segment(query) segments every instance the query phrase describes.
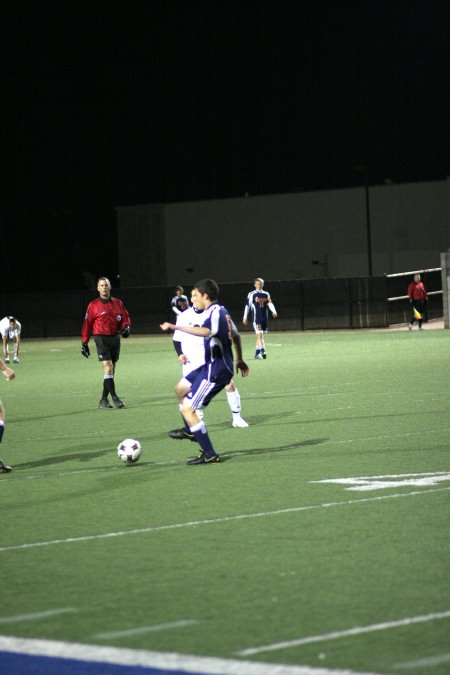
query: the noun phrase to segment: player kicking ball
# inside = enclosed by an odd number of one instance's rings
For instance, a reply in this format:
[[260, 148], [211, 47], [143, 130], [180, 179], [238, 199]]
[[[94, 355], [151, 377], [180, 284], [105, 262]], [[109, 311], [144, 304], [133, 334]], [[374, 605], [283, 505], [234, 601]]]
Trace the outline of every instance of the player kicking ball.
[[[182, 368], [183, 380], [193, 371], [205, 364], [205, 338], [177, 330], [179, 326], [201, 326], [203, 313], [193, 307], [189, 307], [177, 316], [176, 329], [173, 335], [173, 344]], [[233, 379], [225, 388], [228, 404], [232, 414], [232, 428], [248, 428], [248, 424], [241, 415], [241, 398]], [[170, 438], [181, 440], [187, 438], [195, 440], [192, 435], [188, 435], [184, 427], [169, 432]], [[240, 350], [240, 336], [234, 323], [232, 323], [232, 340], [236, 350]], [[203, 419], [203, 411], [197, 410], [198, 419]]]
[[[178, 331], [204, 338], [205, 363], [191, 372], [174, 387], [180, 402], [180, 410], [187, 435], [200, 445], [200, 455], [188, 461], [190, 465], [217, 463], [221, 461], [212, 444], [205, 424], [197, 414], [197, 410], [208, 406], [211, 400], [231, 382], [234, 374], [234, 364], [232, 346], [232, 322], [227, 310], [218, 303], [219, 288], [216, 282], [210, 279], [204, 279], [196, 282], [192, 291], [191, 298], [194, 308], [202, 313], [201, 325], [192, 326], [176, 325], [166, 322], [159, 325], [163, 331]], [[239, 341], [235, 346], [237, 351], [236, 368], [244, 377], [248, 375], [249, 369], [243, 359]]]

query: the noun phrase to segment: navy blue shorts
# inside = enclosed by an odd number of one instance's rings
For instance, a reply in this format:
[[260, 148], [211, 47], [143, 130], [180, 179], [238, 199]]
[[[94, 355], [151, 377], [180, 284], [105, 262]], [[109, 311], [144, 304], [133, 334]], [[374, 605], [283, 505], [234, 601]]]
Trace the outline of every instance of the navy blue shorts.
[[194, 410], [206, 407], [213, 398], [229, 384], [233, 376], [226, 368], [215, 369], [212, 364], [205, 364], [188, 374], [185, 378], [191, 385], [191, 391], [186, 395], [185, 400], [189, 401], [191, 406]]

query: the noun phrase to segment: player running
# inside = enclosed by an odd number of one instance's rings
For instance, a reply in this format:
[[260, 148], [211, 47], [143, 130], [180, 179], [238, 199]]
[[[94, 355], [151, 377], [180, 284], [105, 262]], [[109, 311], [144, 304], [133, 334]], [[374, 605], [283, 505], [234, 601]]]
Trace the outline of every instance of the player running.
[[[177, 318], [176, 327], [173, 337], [174, 347], [178, 355], [178, 360], [182, 366], [183, 380], [187, 377], [191, 372], [205, 364], [205, 338], [180, 331], [179, 326], [200, 326], [203, 321], [203, 312], [191, 307], [182, 312]], [[250, 425], [241, 417], [241, 398], [233, 379], [225, 388], [228, 404], [232, 413], [232, 426], [236, 428], [245, 428]], [[187, 434], [185, 427], [168, 432], [170, 437], [176, 439], [193, 438], [192, 434]], [[232, 321], [232, 340], [238, 350], [240, 342], [240, 336], [234, 323]], [[197, 410], [197, 415], [201, 420], [204, 414], [201, 410]]]
[[[159, 325], [163, 331], [178, 329], [182, 332], [204, 338], [205, 363], [190, 373], [174, 387], [178, 397], [181, 401], [180, 410], [187, 433], [193, 436], [200, 446], [200, 455], [188, 461], [190, 465], [218, 463], [220, 459], [212, 444], [204, 421], [199, 419], [196, 410], [207, 406], [212, 399], [230, 383], [233, 377], [234, 367], [232, 347], [232, 322], [227, 310], [218, 303], [219, 288], [216, 282], [210, 279], [203, 279], [195, 283], [191, 296], [194, 307], [203, 313], [201, 326], [176, 326], [168, 322]], [[243, 360], [239, 342], [237, 346], [236, 370], [241, 372], [242, 376], [247, 376], [249, 370], [247, 365]]]

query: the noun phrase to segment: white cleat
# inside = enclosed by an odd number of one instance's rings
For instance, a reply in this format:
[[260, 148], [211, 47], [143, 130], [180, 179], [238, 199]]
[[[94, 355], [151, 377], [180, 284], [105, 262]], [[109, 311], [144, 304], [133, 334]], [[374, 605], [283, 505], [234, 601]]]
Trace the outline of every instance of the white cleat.
[[232, 423], [232, 427], [237, 428], [244, 428], [249, 427], [249, 424], [241, 417], [240, 417], [236, 419], [233, 419]]
[[13, 361], [15, 364], [19, 364], [20, 362], [18, 358], [19, 357], [14, 357]]

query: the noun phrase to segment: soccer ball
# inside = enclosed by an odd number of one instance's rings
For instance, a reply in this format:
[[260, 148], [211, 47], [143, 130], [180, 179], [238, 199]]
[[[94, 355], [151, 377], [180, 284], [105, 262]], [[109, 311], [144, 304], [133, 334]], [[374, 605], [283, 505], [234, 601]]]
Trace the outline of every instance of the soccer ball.
[[127, 438], [120, 443], [117, 448], [117, 455], [121, 461], [127, 464], [132, 464], [138, 461], [142, 451], [141, 445], [138, 440], [132, 439]]

